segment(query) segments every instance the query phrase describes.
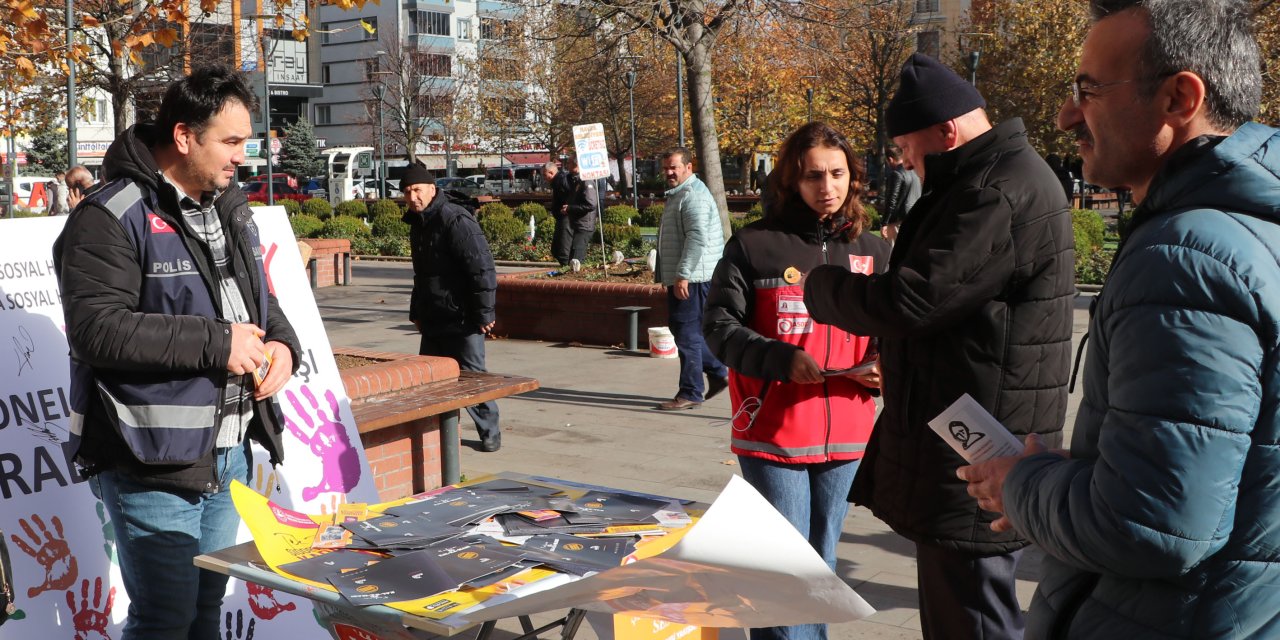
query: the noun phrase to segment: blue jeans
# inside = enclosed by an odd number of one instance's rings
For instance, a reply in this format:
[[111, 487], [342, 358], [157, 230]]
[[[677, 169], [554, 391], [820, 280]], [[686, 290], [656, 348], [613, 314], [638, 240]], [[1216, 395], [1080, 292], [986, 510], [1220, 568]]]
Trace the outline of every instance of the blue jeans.
[[108, 470], [89, 479], [93, 492], [104, 504], [114, 529], [121, 574], [129, 600], [128, 617], [120, 640], [218, 640], [220, 611], [229, 576], [195, 568], [193, 557], [234, 545], [239, 522], [228, 488], [232, 479], [249, 482], [248, 442], [242, 446], [215, 450], [220, 487], [218, 493], [152, 488], [125, 474]]
[[[423, 335], [420, 342], [420, 355], [424, 355], [453, 358], [463, 371], [485, 372], [485, 336], [479, 333], [460, 335], [443, 335], [433, 336]], [[488, 401], [465, 408], [476, 426], [479, 436], [483, 439], [500, 436], [499, 411], [495, 401]]]
[[704, 338], [702, 328], [703, 311], [711, 282], [689, 283], [689, 298], [681, 301], [675, 296], [674, 287], [668, 287], [669, 327], [675, 340], [680, 362], [679, 390], [676, 397], [699, 403], [704, 400], [704, 385], [703, 374], [725, 378], [728, 374], [728, 370], [709, 349]]
[[[766, 498], [809, 542], [834, 571], [836, 564], [836, 545], [840, 538], [848, 506], [847, 497], [861, 460], [836, 461], [812, 464], [789, 464], [748, 456], [739, 455], [738, 459], [744, 478]], [[751, 640], [826, 640], [828, 627], [824, 624], [807, 624], [785, 627], [753, 628], [750, 632]]]

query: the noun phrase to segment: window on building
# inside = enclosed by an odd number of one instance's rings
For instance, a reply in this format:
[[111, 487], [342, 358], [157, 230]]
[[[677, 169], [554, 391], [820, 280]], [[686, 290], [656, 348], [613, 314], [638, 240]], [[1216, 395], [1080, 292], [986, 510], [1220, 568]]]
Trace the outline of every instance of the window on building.
[[411, 34], [419, 35], [449, 36], [451, 15], [446, 13], [431, 11], [410, 11], [410, 18]]
[[453, 106], [452, 97], [427, 94], [419, 96], [417, 103], [417, 107], [421, 116], [428, 118], [445, 118], [452, 112]]
[[937, 58], [940, 54], [940, 31], [935, 30], [923, 31], [917, 33], [917, 52]]
[[472, 24], [470, 18], [460, 18], [457, 22], [457, 37], [461, 40], [472, 40]]
[[321, 35], [321, 44], [329, 44], [331, 32], [333, 29], [332, 23], [326, 22], [321, 23], [320, 31]]
[[363, 35], [363, 40], [374, 40], [378, 38], [378, 20], [376, 16], [372, 17], [362, 19], [369, 26], [368, 30], [360, 26], [359, 30]]
[[479, 35], [481, 40], [502, 39], [508, 36], [512, 29], [509, 21], [490, 17], [482, 17], [479, 23], [480, 27], [480, 31]]
[[333, 83], [332, 68], [332, 64], [322, 64], [322, 83], [327, 85]]
[[231, 60], [234, 55], [234, 42], [236, 35], [229, 24], [191, 23], [188, 40], [192, 59], [215, 60]]
[[916, 4], [915, 13], [935, 13], [940, 11], [939, 0], [916, 0]]
[[433, 54], [419, 53], [414, 55], [414, 64], [419, 73], [425, 76], [434, 77], [451, 77], [451, 66], [452, 60], [451, 56], [443, 54]]
[[523, 80], [521, 75], [522, 69], [515, 59], [488, 57], [487, 56], [482, 59], [481, 64], [482, 74], [485, 79], [515, 82]]
[[512, 124], [516, 124], [521, 122], [525, 119], [526, 111], [525, 99], [517, 97], [494, 97], [482, 101], [482, 116], [485, 121]]
[[317, 104], [315, 107], [314, 119], [316, 124], [326, 125], [331, 123], [331, 105], [325, 104]]
[[370, 78], [373, 78], [380, 70], [380, 62], [378, 58], [365, 59], [365, 75]]

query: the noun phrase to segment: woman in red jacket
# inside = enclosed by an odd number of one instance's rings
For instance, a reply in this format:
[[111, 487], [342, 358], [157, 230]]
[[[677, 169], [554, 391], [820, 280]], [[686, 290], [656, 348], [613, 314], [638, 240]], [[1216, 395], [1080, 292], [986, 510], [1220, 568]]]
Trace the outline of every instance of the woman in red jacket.
[[[814, 122], [799, 128], [783, 143], [777, 167], [770, 177], [771, 200], [767, 217], [743, 228], [729, 240], [712, 279], [703, 324], [709, 348], [729, 367], [732, 408], [732, 450], [738, 455], [743, 476], [776, 507], [835, 569], [835, 549], [848, 508], [847, 495], [873, 425], [875, 409], [872, 394], [880, 385], [873, 340], [812, 321], [803, 302], [803, 276], [816, 266], [834, 263], [860, 273], [882, 272], [887, 265], [890, 247], [883, 239], [863, 232], [869, 222], [859, 200], [864, 172], [845, 136], [823, 123]], [[825, 624], [751, 630], [752, 640], [781, 639], [825, 640]]]

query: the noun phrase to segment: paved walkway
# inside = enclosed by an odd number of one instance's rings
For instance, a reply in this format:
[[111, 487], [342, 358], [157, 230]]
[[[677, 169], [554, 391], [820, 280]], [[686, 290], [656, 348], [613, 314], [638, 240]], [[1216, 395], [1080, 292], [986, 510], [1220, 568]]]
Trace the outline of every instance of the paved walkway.
[[[541, 382], [540, 390], [499, 402], [504, 445], [498, 453], [480, 453], [473, 425], [464, 416], [461, 468], [465, 478], [507, 470], [711, 502], [738, 467], [728, 444], [729, 401], [727, 392], [693, 411], [670, 413], [652, 410], [652, 406], [675, 395], [679, 361], [647, 358], [647, 352], [632, 353], [616, 349], [543, 342], [498, 339], [487, 342], [489, 370], [533, 377]], [[837, 573], [879, 611], [866, 621], [831, 626], [832, 640], [859, 638], [920, 638], [913, 545], [897, 535], [863, 508], [851, 508], [839, 547]], [[332, 345], [416, 353], [419, 339], [406, 315], [413, 273], [404, 263], [356, 262], [353, 267], [353, 286], [318, 289], [315, 295]], [[1019, 595], [1024, 607], [1029, 603], [1039, 566], [1039, 554], [1029, 549], [1020, 568]], [[1086, 328], [1088, 298], [1082, 296], [1076, 303], [1075, 341]], [[1079, 391], [1070, 398], [1067, 425], [1073, 424]], [[594, 640], [594, 632], [585, 626], [578, 638]], [[620, 333], [626, 318], [619, 316]]]

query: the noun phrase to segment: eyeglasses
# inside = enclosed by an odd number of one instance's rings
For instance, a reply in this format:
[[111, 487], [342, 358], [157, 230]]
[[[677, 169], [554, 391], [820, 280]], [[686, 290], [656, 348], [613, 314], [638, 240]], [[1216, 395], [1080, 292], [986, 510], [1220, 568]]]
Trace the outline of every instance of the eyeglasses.
[[1072, 100], [1074, 107], [1079, 108], [1087, 100], [1097, 95], [1099, 89], [1137, 82], [1144, 82], [1163, 79], [1176, 74], [1178, 72], [1164, 72], [1156, 75], [1105, 83], [1095, 83], [1077, 78], [1070, 83]]

